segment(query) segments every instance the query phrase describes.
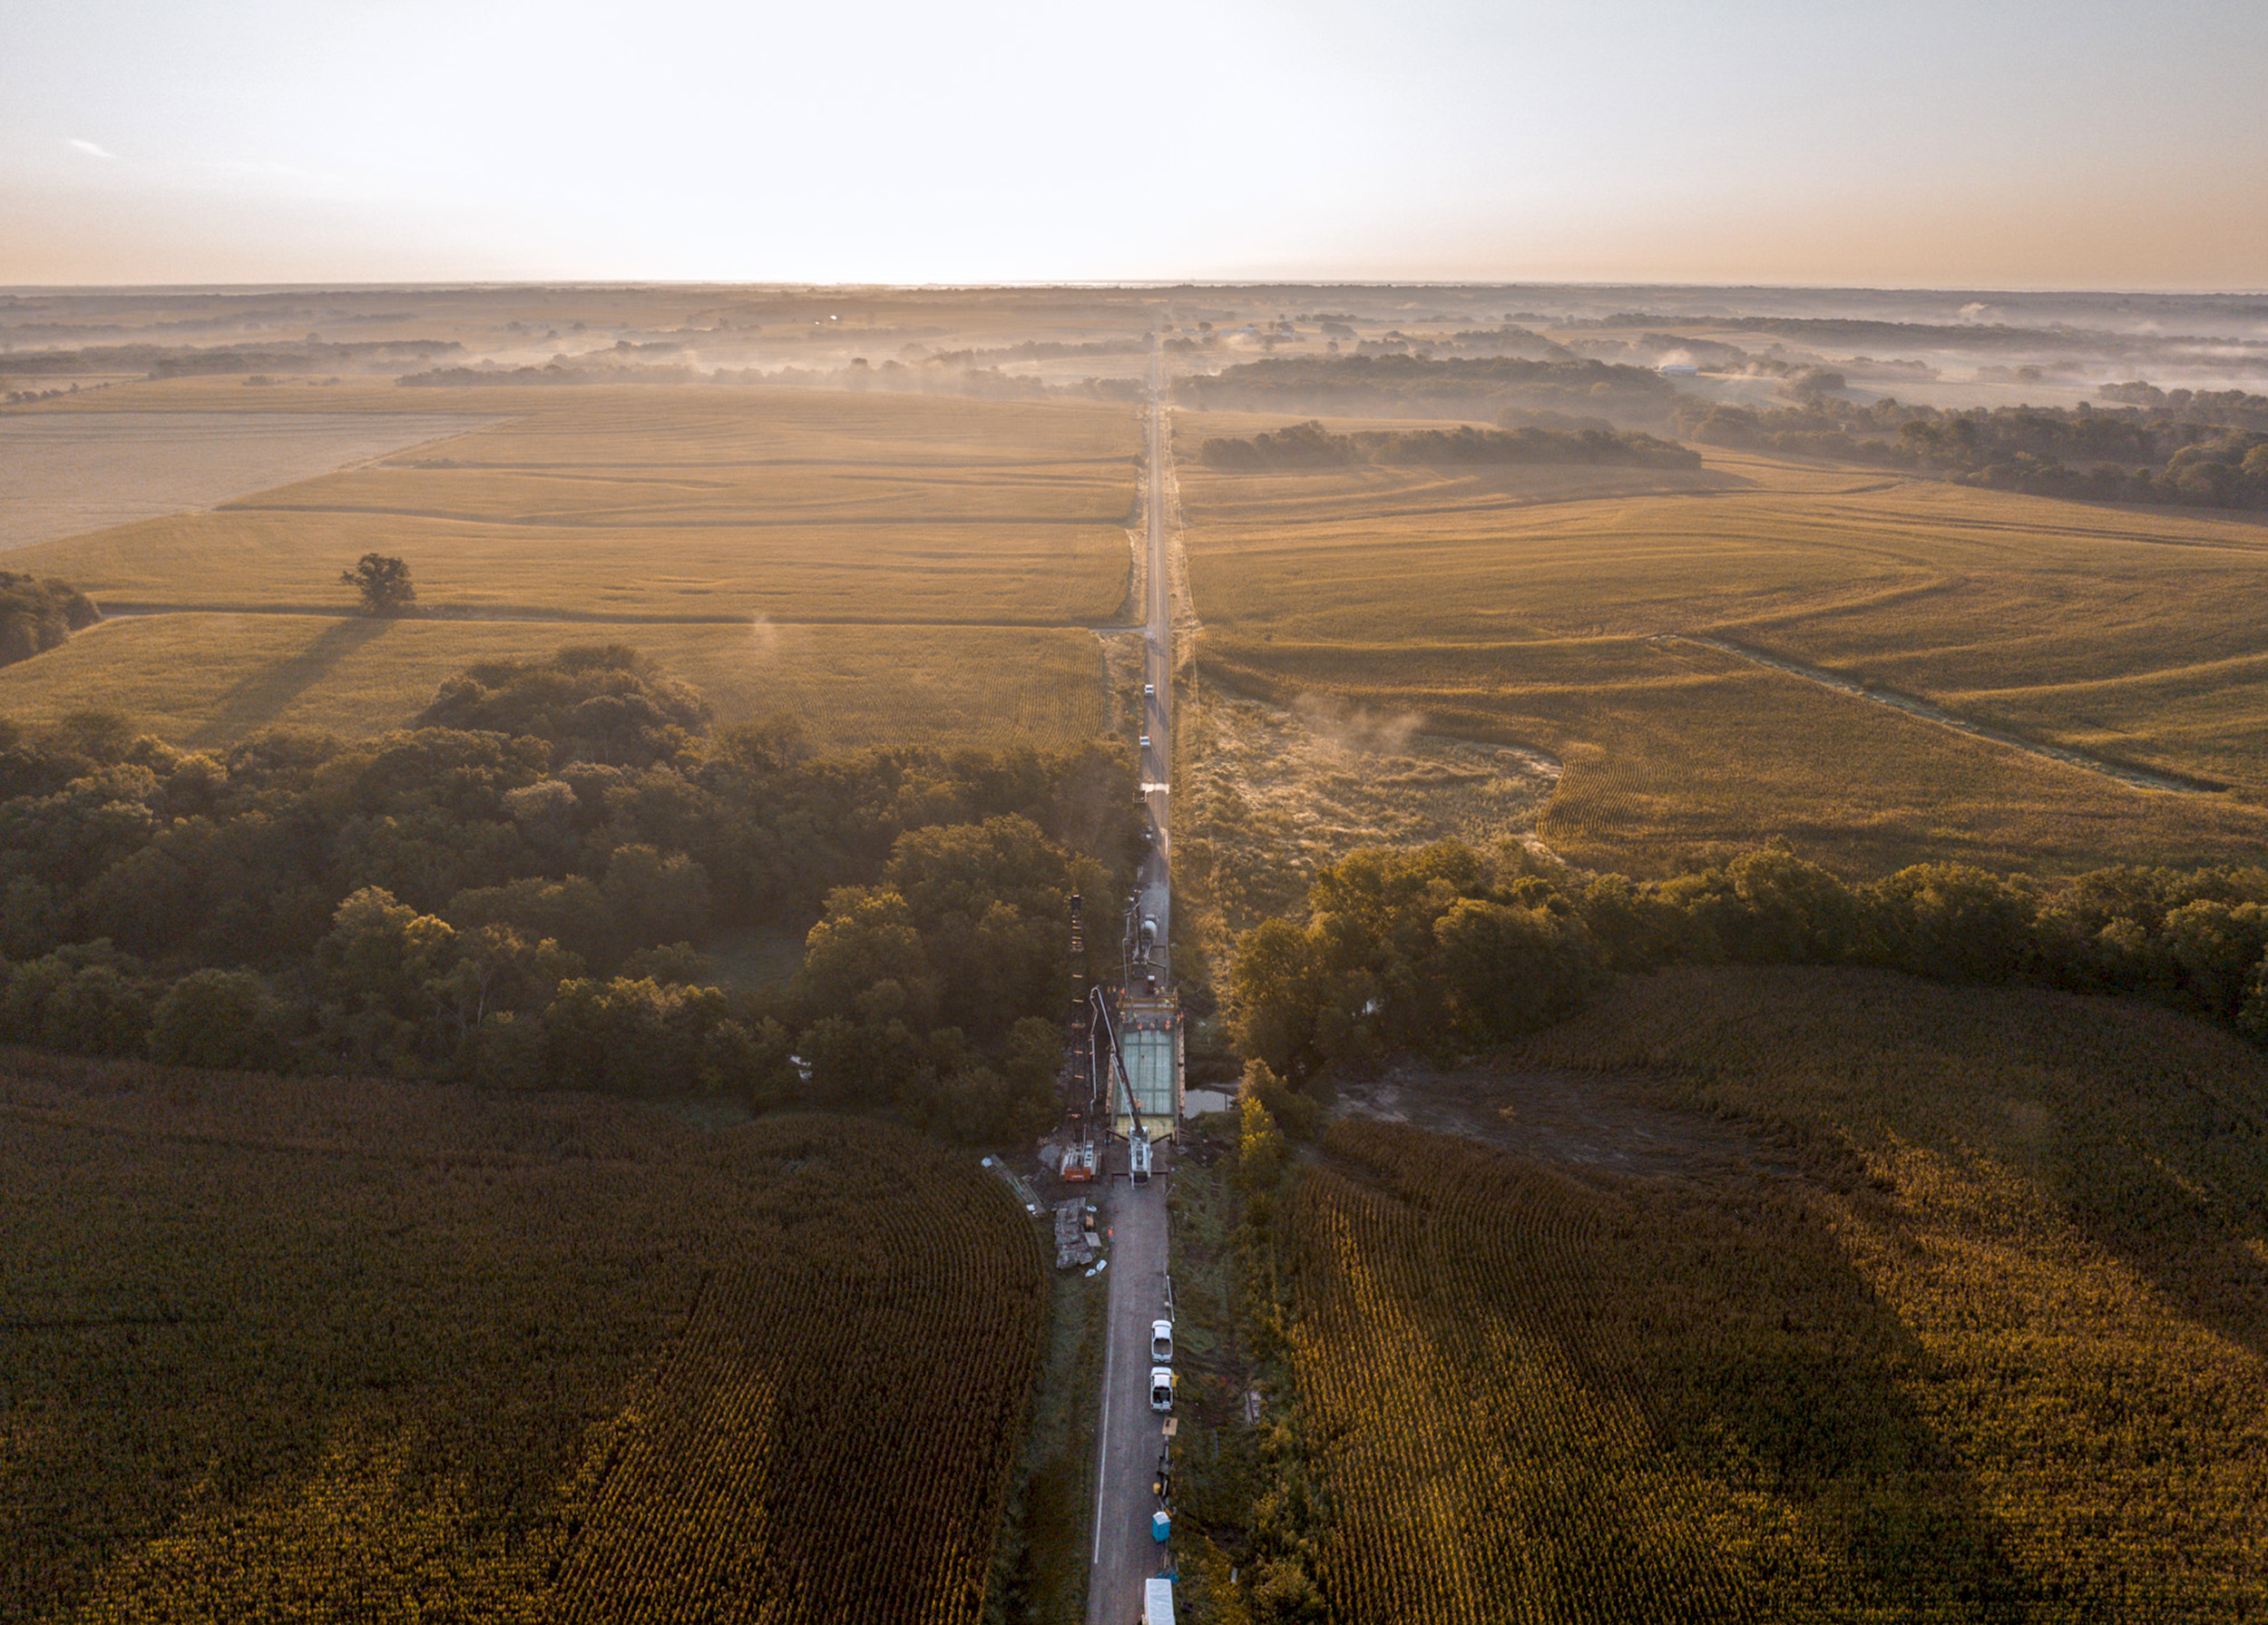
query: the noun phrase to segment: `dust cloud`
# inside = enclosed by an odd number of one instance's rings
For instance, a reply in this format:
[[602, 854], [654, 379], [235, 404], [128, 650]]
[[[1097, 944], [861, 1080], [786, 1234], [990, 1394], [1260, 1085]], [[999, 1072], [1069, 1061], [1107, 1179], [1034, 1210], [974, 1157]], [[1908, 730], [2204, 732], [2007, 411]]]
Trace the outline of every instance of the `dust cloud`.
[[1411, 739], [1424, 729], [1426, 718], [1413, 710], [1387, 714], [1348, 704], [1329, 696], [1310, 693], [1298, 696], [1290, 708], [1317, 742], [1346, 751], [1380, 756], [1395, 756], [1406, 753]]

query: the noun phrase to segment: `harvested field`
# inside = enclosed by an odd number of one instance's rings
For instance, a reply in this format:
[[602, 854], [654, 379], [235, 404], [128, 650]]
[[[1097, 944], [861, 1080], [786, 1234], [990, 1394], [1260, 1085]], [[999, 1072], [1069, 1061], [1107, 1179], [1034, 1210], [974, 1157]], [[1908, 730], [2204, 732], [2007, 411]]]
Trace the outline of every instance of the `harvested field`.
[[42, 722], [92, 705], [118, 711], [181, 746], [215, 747], [271, 726], [308, 728], [356, 738], [404, 725], [430, 700], [444, 680], [479, 660], [543, 657], [573, 642], [630, 641], [703, 690], [721, 728], [788, 713], [815, 745], [853, 748], [883, 743], [1076, 746], [1101, 730], [1105, 704], [1099, 640], [1078, 629], [932, 626], [787, 625], [613, 626], [532, 622], [378, 621], [298, 615], [188, 613], [112, 618], [44, 656], [0, 670], [0, 713], [21, 722]]
[[176, 411], [0, 412], [0, 548], [15, 548], [229, 500], [481, 427], [495, 419], [478, 413], [390, 413]]
[[[1254, 479], [1183, 465], [1193, 592], [1206, 625], [1197, 653], [1206, 680], [1283, 704], [1305, 693], [1379, 711], [1419, 713], [1443, 734], [1550, 749], [1567, 770], [1539, 833], [1577, 863], [1656, 874], [1695, 849], [1786, 836], [1803, 853], [1850, 872], [1880, 871], [1931, 857], [2058, 871], [2113, 861], [2222, 862], [2258, 849], [2268, 826], [2237, 763], [2268, 715], [2238, 689], [2168, 703], [2162, 736], [2043, 731], [2077, 748], [2237, 784], [2247, 799], [2140, 791], [1691, 645], [1649, 641], [1660, 633], [1711, 632], [1773, 649], [1771, 631], [1838, 614], [1853, 623], [1921, 611], [1988, 543], [2001, 557], [1973, 612], [1975, 641], [1989, 645], [1995, 618], [2043, 651], [2067, 626], [2070, 642], [2038, 670], [2127, 668], [2114, 686], [2138, 712], [2192, 607], [2234, 649], [2246, 634], [2231, 618], [2268, 564], [2268, 533], [2231, 519], [2123, 513], [1722, 455], [1711, 462], [1747, 487], [1710, 494], [1614, 496], [1520, 509], [1324, 512], [1335, 470], [1296, 503], [1272, 494], [1292, 475]], [[2083, 562], [2175, 559], [2163, 582], [2133, 572], [2089, 590]], [[2219, 729], [2210, 750], [2173, 746]], [[1804, 658], [1846, 671], [1814, 649]]]
[[[187, 425], [185, 445], [276, 440], [306, 417], [276, 406], [320, 395], [340, 433], [423, 438], [476, 421], [486, 426], [363, 466], [243, 494], [211, 511], [170, 514], [16, 550], [12, 566], [60, 575], [131, 614], [0, 679], [0, 712], [33, 721], [91, 705], [123, 711], [176, 741], [211, 746], [275, 723], [357, 734], [396, 726], [423, 707], [444, 679], [479, 658], [548, 653], [569, 642], [629, 641], [703, 689], [725, 726], [789, 711], [814, 743], [1073, 744], [1105, 725], [1103, 661], [1089, 624], [1109, 622], [1124, 605], [1138, 436], [1131, 410], [1110, 406], [1003, 403], [881, 393], [712, 386], [567, 388], [254, 390], [207, 379], [132, 385], [47, 414], [10, 420], [110, 445], [130, 440], [135, 426]], [[343, 617], [353, 599], [337, 573], [370, 550], [406, 558], [419, 592], [419, 617], [385, 625]]]
[[294, 1619], [975, 1620], [978, 1617], [1040, 1352], [1048, 1287], [1029, 1220], [981, 1169], [880, 1124], [788, 1117], [704, 1134], [663, 1113], [574, 1097], [487, 1102], [445, 1089], [333, 1081], [293, 1082], [81, 1067], [55, 1078], [16, 1065], [5, 1082], [5, 1230], [15, 1239], [1, 1330], [12, 1367], [0, 1511], [0, 1610], [11, 1616], [159, 1620], [265, 1618], [287, 1600]]
[[215, 512], [172, 515], [18, 551], [15, 565], [70, 580], [100, 599], [150, 608], [324, 610], [350, 602], [336, 575], [367, 550], [405, 557], [429, 609], [629, 618], [677, 616], [1061, 625], [1107, 621], [1125, 596], [1125, 521], [1133, 505], [1135, 426], [1131, 411], [1106, 406], [1033, 406], [894, 395], [705, 387], [434, 391], [451, 403], [505, 414], [505, 420], [446, 446], [243, 496]]

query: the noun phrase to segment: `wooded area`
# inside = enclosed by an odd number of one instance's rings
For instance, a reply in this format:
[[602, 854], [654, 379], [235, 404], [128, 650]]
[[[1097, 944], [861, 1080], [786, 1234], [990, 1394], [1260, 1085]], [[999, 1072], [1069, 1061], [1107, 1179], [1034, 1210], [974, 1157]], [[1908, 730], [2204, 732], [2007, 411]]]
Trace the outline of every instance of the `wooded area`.
[[[587, 647], [540, 661], [477, 665], [446, 684], [413, 729], [361, 741], [270, 731], [216, 755], [180, 751], [101, 711], [9, 737], [0, 754], [0, 1035], [45, 1047], [211, 1066], [357, 1071], [650, 1094], [722, 1093], [754, 1103], [879, 1107], [977, 1137], [1030, 1132], [1052, 1111], [1057, 1024], [1068, 985], [1061, 943], [1070, 890], [1106, 894], [1123, 883], [1139, 817], [1130, 762], [1104, 744], [1069, 753], [896, 749], [811, 757], [785, 722], [712, 734], [701, 696], [622, 647]], [[803, 969], [785, 984], [725, 991], [695, 945], [722, 928], [765, 925], [801, 931], [815, 919]]]

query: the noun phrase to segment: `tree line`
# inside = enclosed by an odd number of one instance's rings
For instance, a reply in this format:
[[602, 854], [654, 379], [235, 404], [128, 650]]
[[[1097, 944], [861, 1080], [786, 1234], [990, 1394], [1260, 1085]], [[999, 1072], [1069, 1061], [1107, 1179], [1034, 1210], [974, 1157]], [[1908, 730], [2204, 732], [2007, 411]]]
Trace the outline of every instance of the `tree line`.
[[1600, 428], [1558, 430], [1534, 426], [1487, 429], [1471, 426], [1334, 433], [1315, 420], [1247, 437], [1209, 437], [1199, 445], [1198, 458], [1208, 465], [1227, 469], [1263, 469], [1342, 466], [1363, 463], [1427, 465], [1481, 465], [1591, 464], [1669, 468], [1698, 468], [1701, 455], [1688, 448], [1642, 433]]
[[2107, 387], [2103, 393], [2119, 406], [1940, 409], [1886, 399], [1859, 406], [1814, 390], [1798, 406], [1754, 408], [1689, 399], [1679, 402], [1674, 419], [1680, 436], [1703, 444], [1806, 455], [1944, 475], [1960, 483], [2059, 497], [2234, 508], [2268, 508], [2268, 398], [2240, 392], [2164, 392], [2140, 385]]
[[[1131, 759], [1103, 743], [1075, 751], [887, 749], [816, 756], [785, 722], [715, 732], [699, 693], [622, 646], [570, 649], [547, 661], [478, 664], [448, 681], [409, 729], [359, 741], [271, 730], [214, 754], [177, 749], [105, 712], [83, 712], [49, 728], [0, 729], [0, 1039], [217, 1068], [383, 1072], [513, 1088], [586, 1088], [643, 1095], [709, 1092], [768, 1105], [889, 1110], [917, 1124], [982, 1138], [1018, 1136], [1050, 1120], [1068, 978], [1064, 923], [1071, 890], [1110, 896], [1127, 885], [1141, 827]], [[697, 946], [722, 931], [809, 927], [803, 967], [783, 984], [728, 989]]]
[[1657, 422], [1666, 417], [1677, 396], [1675, 387], [1650, 368], [1579, 359], [1538, 360], [1504, 357], [1438, 358], [1411, 355], [1273, 357], [1175, 380], [1176, 397], [1200, 410], [1239, 406], [1263, 410], [1338, 411], [1358, 406], [1462, 417], [1491, 416], [1505, 406], [1528, 405], [1582, 413], [1608, 413]]
[[73, 632], [91, 626], [101, 619], [100, 610], [85, 593], [62, 581], [37, 578], [28, 573], [0, 570], [0, 665], [13, 663], [64, 643]]
[[1955, 983], [2025, 983], [2150, 999], [2268, 1043], [2268, 866], [2170, 869], [2114, 866], [2055, 883], [1946, 863], [1915, 866], [1870, 883], [1850, 882], [1774, 846], [1660, 880], [1577, 876], [1512, 843], [1486, 853], [1452, 841], [1417, 849], [1359, 850], [1315, 876], [1302, 920], [1266, 920], [1238, 939], [1227, 992], [1230, 1029], [1243, 1052], [1285, 1080], [1304, 1080], [1329, 1067], [1363, 1068], [1394, 1052], [1448, 1056], [1481, 1050], [1576, 1013], [1613, 974], [1652, 970], [1675, 963], [1868, 964]]

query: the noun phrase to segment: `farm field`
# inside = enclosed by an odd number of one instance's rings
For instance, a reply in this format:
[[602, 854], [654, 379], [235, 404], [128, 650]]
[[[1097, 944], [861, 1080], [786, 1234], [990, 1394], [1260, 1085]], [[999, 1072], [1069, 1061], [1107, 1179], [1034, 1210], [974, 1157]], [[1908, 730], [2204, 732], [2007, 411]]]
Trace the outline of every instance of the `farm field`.
[[[1108, 620], [1123, 598], [1136, 446], [1134, 414], [1119, 406], [1032, 406], [821, 390], [653, 387], [392, 391], [384, 398], [494, 413], [503, 423], [377, 463], [240, 497], [212, 511], [176, 514], [15, 550], [12, 567], [68, 579], [100, 600], [153, 608], [351, 609], [337, 573], [368, 550], [404, 556], [429, 610], [544, 612], [570, 618], [750, 619], [1078, 623]], [[120, 409], [140, 402], [139, 386], [105, 393]], [[180, 398], [209, 401], [214, 387]]]
[[[231, 379], [128, 384], [0, 421], [53, 437], [79, 426], [89, 455], [117, 444], [123, 425], [193, 425], [186, 437], [157, 436], [150, 479], [186, 492], [220, 424], [237, 420], [255, 448], [320, 424], [337, 445], [419, 441], [404, 454], [186, 511], [13, 550], [10, 566], [70, 580], [123, 614], [66, 648], [0, 674], [0, 710], [28, 721], [93, 705], [122, 711], [179, 742], [215, 745], [275, 723], [359, 734], [398, 725], [427, 702], [441, 680], [474, 660], [599, 641], [630, 641], [704, 689], [726, 725], [791, 710], [814, 743], [1077, 743], [1104, 725], [1103, 661], [1089, 625], [1112, 620], [1127, 593], [1137, 424], [1129, 408], [1077, 403], [1037, 405], [897, 394], [720, 386], [450, 389], [349, 386], [246, 389]], [[405, 557], [419, 590], [419, 617], [386, 626], [356, 617], [337, 572], [369, 550]]]
[[0, 1462], [0, 1613], [49, 1620], [378, 1619], [973, 1620], [980, 1617], [1013, 1458], [1041, 1349], [1048, 1287], [1029, 1220], [975, 1164], [878, 1123], [791, 1117], [702, 1132], [654, 1111], [568, 1096], [485, 1101], [448, 1089], [328, 1080], [285, 1082], [15, 1062], [5, 1081], [5, 1160], [7, 1454]]
[[11, 548], [225, 500], [480, 426], [491, 419], [474, 414], [215, 411], [22, 412], [0, 416], [0, 548]]
[[1286, 710], [1210, 691], [1183, 710], [1178, 786], [1188, 834], [1175, 839], [1178, 878], [1185, 892], [1202, 898], [1200, 932], [1218, 950], [1235, 934], [1296, 905], [1318, 869], [1364, 846], [1416, 846], [1452, 837], [1482, 848], [1529, 831], [1559, 781], [1558, 765], [1531, 752], [1431, 737], [1418, 731], [1416, 714], [1380, 715], [1308, 703]]
[[[1435, 470], [1337, 470], [1254, 479], [1182, 462], [1180, 478], [1204, 677], [1280, 703], [1305, 692], [1385, 711], [1421, 713], [1439, 733], [1553, 750], [1567, 772], [1538, 829], [1555, 848], [1581, 864], [1656, 874], [1686, 850], [1784, 836], [1808, 855], [1851, 871], [1880, 871], [1931, 857], [2061, 871], [2111, 861], [2222, 861], [2252, 851], [2268, 831], [2256, 762], [2268, 707], [2252, 708], [2246, 687], [2162, 669], [2183, 642], [2246, 671], [2244, 612], [2268, 564], [2268, 532], [2229, 518], [2110, 510], [1716, 454], [1708, 471], [1739, 485], [1700, 494], [1610, 494], [1520, 504]], [[1663, 635], [1706, 632], [1875, 677], [1800, 629], [1815, 625], [1885, 645], [1903, 624], [1917, 649], [1970, 640], [1969, 679], [2003, 683], [1993, 692], [1920, 681], [1920, 654], [1888, 676], [1951, 707], [2077, 747], [2238, 786], [2238, 798], [2141, 792]], [[1204, 426], [1181, 426], [1186, 449]]]
[[1341, 1610], [1363, 1619], [2168, 1620], [2249, 1618], [2268, 1605], [2262, 1507], [2268, 1473], [2268, 1225], [2260, 1209], [2268, 1066], [2236, 1041], [2159, 1010], [2045, 993], [1944, 987], [1882, 973], [1720, 967], [1627, 980], [1587, 1013], [1500, 1059], [1623, 1102], [1570, 1143], [1529, 1123], [1523, 1072], [1465, 1079], [1489, 1143], [1401, 1124], [1343, 1119], [1300, 1183], [1295, 1369], [1321, 1484], [1334, 1510], [1320, 1570]]
[[545, 658], [569, 643], [630, 641], [703, 691], [721, 729], [788, 713], [812, 745], [852, 749], [881, 744], [1078, 746], [1102, 730], [1106, 700], [1099, 641], [1083, 630], [1056, 628], [797, 624], [575, 625], [533, 622], [379, 621], [280, 614], [173, 613], [110, 619], [40, 658], [0, 669], [0, 716], [36, 724], [92, 706], [122, 712], [142, 729], [183, 747], [213, 748], [275, 725], [363, 737], [402, 726], [430, 702], [443, 680], [480, 660]]

